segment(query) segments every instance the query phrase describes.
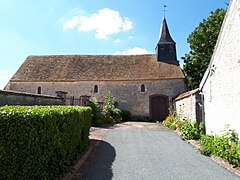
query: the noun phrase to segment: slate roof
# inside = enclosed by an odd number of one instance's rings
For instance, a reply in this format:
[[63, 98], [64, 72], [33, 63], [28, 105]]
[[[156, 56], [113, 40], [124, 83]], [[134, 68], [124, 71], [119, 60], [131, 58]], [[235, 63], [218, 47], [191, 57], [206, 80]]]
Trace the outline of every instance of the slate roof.
[[170, 34], [167, 23], [165, 18], [164, 16], [161, 26], [160, 31], [158, 44], [172, 43], [176, 44], [175, 43]]
[[13, 82], [63, 82], [86, 81], [95, 81], [140, 80], [149, 80], [172, 79], [183, 79], [185, 78], [180, 67], [179, 66], [162, 62], [157, 62], [156, 55], [152, 54], [148, 54], [146, 55], [60, 55], [38, 56], [29, 56], [17, 71], [10, 81]]

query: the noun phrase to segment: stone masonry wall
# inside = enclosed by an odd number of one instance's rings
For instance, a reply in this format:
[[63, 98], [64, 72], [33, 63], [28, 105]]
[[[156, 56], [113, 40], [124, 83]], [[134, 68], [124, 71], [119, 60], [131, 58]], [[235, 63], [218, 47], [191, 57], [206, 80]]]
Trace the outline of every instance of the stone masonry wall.
[[175, 111], [179, 114], [181, 118], [187, 118], [185, 119], [192, 121], [190, 122], [196, 121], [196, 94], [192, 94], [186, 97], [175, 101]]
[[[98, 101], [103, 102], [106, 91], [111, 91], [113, 96], [117, 98], [118, 105], [122, 109], [131, 111], [132, 114], [138, 116], [149, 116], [149, 96], [157, 94], [165, 95], [169, 96], [170, 100], [180, 94], [186, 91], [184, 79], [177, 79], [173, 80], [160, 80], [150, 81], [152, 80], [144, 81], [92, 81], [70, 82], [53, 82], [45, 83], [47, 82], [31, 83], [10, 82], [10, 86], [11, 90], [18, 91], [33, 93], [36, 93], [38, 87], [42, 87], [42, 94], [54, 96], [56, 91], [61, 91], [68, 92], [68, 96], [73, 96], [77, 98], [83, 95], [87, 95], [93, 97], [97, 97]], [[94, 93], [94, 85], [98, 85], [99, 91], [98, 93]], [[144, 84], [146, 89], [146, 92], [141, 92], [141, 85]]]
[[240, 0], [233, 0], [229, 7], [228, 13], [225, 18], [225, 22], [222, 28], [215, 51], [212, 58], [213, 58], [212, 63], [210, 67], [209, 74], [205, 83], [202, 90], [204, 94], [204, 102], [206, 130], [207, 134], [214, 133], [220, 133], [224, 129], [226, 125], [230, 125], [230, 129], [235, 129], [240, 135]]
[[61, 98], [46, 96], [39, 95], [33, 94], [24, 93], [8, 91], [4, 91], [0, 90], [0, 106], [9, 105], [64, 105], [65, 101]]

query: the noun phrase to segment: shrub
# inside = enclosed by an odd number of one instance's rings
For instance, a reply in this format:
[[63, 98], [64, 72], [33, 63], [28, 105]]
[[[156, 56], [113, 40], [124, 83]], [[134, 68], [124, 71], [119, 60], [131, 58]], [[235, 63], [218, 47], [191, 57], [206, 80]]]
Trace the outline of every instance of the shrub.
[[114, 108], [112, 112], [112, 116], [113, 120], [114, 123], [121, 122], [122, 118], [122, 111], [120, 109], [116, 108]]
[[91, 124], [91, 108], [87, 107], [52, 107], [48, 106], [42, 107], [25, 107], [10, 106], [8, 107], [0, 107], [0, 175], [1, 179], [57, 179], [61, 174], [69, 171], [73, 160], [78, 156], [81, 151], [82, 153], [88, 144], [88, 137]]
[[216, 136], [214, 137], [213, 146], [214, 147], [212, 153], [212, 154], [219, 157], [226, 159], [226, 150], [230, 148], [230, 143], [229, 145], [228, 139], [223, 136]]
[[238, 138], [236, 132], [232, 130], [229, 130], [224, 132], [224, 134], [220, 136], [215, 135], [215, 136], [210, 135], [202, 136], [200, 140], [201, 147], [200, 150], [202, 154], [209, 155], [207, 156], [214, 155], [220, 157], [227, 160], [227, 161], [235, 166], [240, 167], [240, 146], [238, 142]]
[[200, 148], [200, 152], [205, 155], [210, 156], [212, 154], [214, 146], [213, 148], [213, 146], [214, 136], [210, 135], [204, 135], [206, 136], [201, 136], [200, 141], [201, 146]]
[[227, 159], [229, 163], [234, 165], [236, 167], [240, 167], [240, 145], [234, 142], [235, 143], [232, 143], [230, 147], [227, 151]]
[[179, 121], [177, 125], [177, 129], [180, 131], [182, 127], [185, 122], [186, 121], [181, 121], [183, 120]]
[[199, 127], [198, 127], [196, 122], [192, 123], [188, 121], [185, 121], [182, 126], [181, 129], [181, 134], [182, 138], [188, 140], [192, 139], [195, 140], [200, 139], [201, 135]]
[[163, 121], [163, 125], [169, 128], [171, 127], [173, 116], [169, 115], [171, 116], [167, 116], [165, 120]]
[[112, 113], [115, 108], [116, 98], [112, 96], [111, 92], [109, 91], [107, 91], [105, 97], [105, 105], [103, 109], [104, 114], [112, 116], [111, 115]]
[[92, 125], [97, 125], [102, 124], [103, 119], [101, 111], [102, 111], [100, 106], [98, 102], [96, 97], [95, 97], [93, 98], [92, 98], [90, 106], [92, 109]]
[[191, 122], [181, 118], [180, 117], [175, 111], [174, 113], [172, 113], [168, 116], [166, 118], [163, 122], [162, 124], [171, 129], [176, 130], [176, 129], [180, 131], [181, 133], [182, 138], [187, 140], [194, 139], [198, 139], [202, 136], [201, 135], [203, 129], [203, 125], [204, 124], [200, 123], [199, 128], [196, 122], [192, 123]]
[[175, 114], [167, 116], [165, 120], [163, 121], [163, 125], [164, 125], [169, 128], [175, 130], [180, 127], [178, 126], [182, 124], [180, 123], [181, 121], [179, 116], [175, 113]]
[[[98, 126], [107, 123], [117, 123], [121, 121], [122, 119], [123, 112], [118, 108], [115, 107], [116, 102], [116, 98], [112, 96], [111, 92], [109, 91], [108, 90], [105, 96], [105, 100], [103, 108], [101, 108], [96, 98], [93, 98], [92, 101], [91, 105], [92, 111], [92, 118], [93, 116], [92, 124]], [[125, 112], [126, 116], [128, 115]]]
[[212, 152], [213, 155], [223, 158], [228, 160], [229, 152], [229, 151], [231, 148], [231, 146], [233, 143], [238, 144], [238, 138], [235, 132], [236, 131], [230, 130], [225, 130], [223, 134], [221, 136], [217, 136], [217, 134], [214, 138], [213, 145], [214, 148]]
[[116, 102], [116, 98], [112, 96], [111, 92], [109, 91], [108, 90], [105, 96], [105, 104], [102, 111], [103, 122], [112, 123], [120, 122], [122, 118], [121, 117], [121, 110], [115, 107]]

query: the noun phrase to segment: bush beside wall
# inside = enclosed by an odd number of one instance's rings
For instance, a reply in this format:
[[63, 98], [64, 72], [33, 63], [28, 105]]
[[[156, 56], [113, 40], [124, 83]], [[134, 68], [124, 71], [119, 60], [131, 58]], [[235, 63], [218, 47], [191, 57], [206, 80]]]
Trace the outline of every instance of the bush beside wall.
[[181, 132], [181, 137], [186, 140], [196, 140], [200, 139], [200, 150], [202, 154], [209, 156], [213, 155], [219, 157], [228, 161], [228, 162], [236, 167], [240, 167], [240, 142], [238, 136], [238, 134], [233, 130], [229, 129], [228, 125], [225, 130], [222, 133], [222, 135], [203, 135], [204, 125], [205, 124], [201, 123], [200, 122], [199, 127], [196, 122], [192, 122], [181, 119], [177, 113], [172, 113], [174, 114], [171, 114], [164, 120], [163, 125], [171, 129], [176, 129]]
[[190, 139], [196, 140], [200, 139], [201, 135], [203, 131], [203, 127], [204, 127], [203, 123], [201, 123], [198, 125], [196, 121], [191, 122], [190, 120], [184, 119], [179, 116], [179, 114], [175, 113], [173, 113], [166, 117], [162, 124], [167, 127], [171, 129], [176, 130], [180, 132], [182, 138], [186, 140], [192, 140]]
[[208, 156], [212, 155], [217, 156], [228, 161], [229, 163], [234, 165], [236, 167], [240, 167], [240, 146], [238, 137], [235, 131], [231, 130], [229, 130], [220, 136], [218, 135], [212, 136], [214, 135], [209, 135], [201, 136], [200, 142], [201, 146], [201, 150], [200, 148], [201, 153]]
[[[91, 106], [92, 110], [92, 125], [95, 126], [100, 126], [104, 124], [112, 124], [121, 122], [123, 119], [123, 115], [125, 119], [128, 115], [127, 113], [123, 114], [123, 111], [115, 106], [116, 102], [116, 98], [113, 96], [112, 95], [110, 91], [107, 91], [105, 96], [105, 100], [103, 106], [101, 106], [98, 102], [97, 98], [95, 97], [92, 98], [90, 106]], [[130, 111], [129, 114], [130, 116]]]
[[194, 140], [199, 140], [201, 136], [202, 129], [202, 125], [201, 123], [199, 127], [196, 122], [191, 123], [190, 121], [185, 121], [187, 122], [184, 122], [181, 128], [181, 137], [184, 139], [189, 140], [193, 139]]
[[91, 108], [87, 107], [71, 107], [51, 106], [39, 107], [9, 106], [9, 107], [0, 107], [0, 175], [1, 179], [56, 179], [63, 173], [69, 171], [73, 160], [85, 149], [88, 144], [88, 137], [91, 124]]

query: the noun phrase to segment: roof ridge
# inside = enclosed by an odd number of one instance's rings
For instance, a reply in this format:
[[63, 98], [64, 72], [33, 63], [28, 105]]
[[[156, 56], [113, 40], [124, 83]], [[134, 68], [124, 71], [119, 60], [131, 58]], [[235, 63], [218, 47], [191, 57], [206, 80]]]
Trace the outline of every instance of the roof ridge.
[[99, 57], [103, 56], [101, 57], [107, 56], [105, 57], [110, 56], [108, 57], [115, 56], [113, 57], [120, 56], [125, 56], [123, 57], [128, 56], [155, 56], [155, 54], [134, 54], [136, 55], [132, 54], [133, 55], [125, 54], [127, 55], [119, 54], [120, 55], [116, 54], [53, 54], [51, 55], [30, 55], [27, 57], [55, 57], [60, 56], [58, 57], [63, 56], [61, 57], [68, 56], [70, 57], [75, 56], [90, 56], [88, 57], [95, 56], [101, 56]]

